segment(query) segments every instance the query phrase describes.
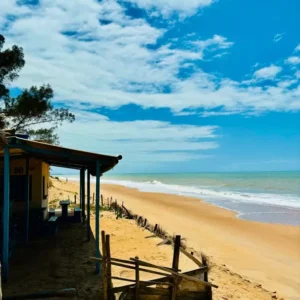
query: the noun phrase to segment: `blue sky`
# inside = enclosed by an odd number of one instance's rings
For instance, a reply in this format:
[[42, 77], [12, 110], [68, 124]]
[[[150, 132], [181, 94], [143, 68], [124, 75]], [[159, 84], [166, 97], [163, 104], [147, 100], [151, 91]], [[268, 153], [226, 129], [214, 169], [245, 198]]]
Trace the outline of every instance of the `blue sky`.
[[11, 85], [12, 92], [34, 85], [50, 83], [55, 91], [55, 106], [69, 108], [78, 116], [75, 123], [65, 125], [58, 130], [62, 145], [110, 154], [122, 154], [124, 159], [115, 172], [177, 172], [220, 171], [300, 170], [300, 49], [299, 20], [300, 2], [296, 0], [285, 1], [193, 0], [183, 2], [179, 0], [109, 0], [97, 1], [89, 0], [65, 1], [59, 0], [21, 1], [5, 0], [0, 2], [0, 32], [6, 36], [8, 46], [18, 44], [24, 48], [26, 64], [18, 80]]

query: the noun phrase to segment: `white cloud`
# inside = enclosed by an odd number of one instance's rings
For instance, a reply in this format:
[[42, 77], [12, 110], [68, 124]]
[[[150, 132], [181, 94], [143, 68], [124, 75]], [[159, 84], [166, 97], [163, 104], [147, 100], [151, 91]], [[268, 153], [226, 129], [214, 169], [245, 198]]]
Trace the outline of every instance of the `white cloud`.
[[164, 15], [162, 16], [167, 17], [174, 13], [178, 14], [180, 17], [184, 17], [192, 15], [198, 11], [201, 8], [211, 5], [216, 0], [189, 0], [184, 2], [180, 0], [122, 0], [125, 2], [130, 2], [137, 5], [140, 8], [148, 10], [155, 10], [156, 15], [159, 14]]
[[272, 66], [262, 68], [254, 72], [254, 76], [257, 78], [262, 79], [271, 79], [275, 77], [276, 75], [282, 71], [282, 68], [274, 65], [270, 65]]
[[290, 64], [295, 65], [300, 64], [300, 57], [296, 56], [292, 56], [290, 57], [286, 60], [287, 65], [288, 64]]
[[296, 52], [300, 51], [300, 44], [295, 48], [295, 52]]
[[273, 41], [276, 43], [280, 41], [283, 37], [285, 33], [279, 33], [274, 36]]
[[[50, 82], [55, 91], [55, 99], [76, 108], [82, 108], [82, 103], [95, 107], [106, 106], [112, 108], [131, 103], [144, 107], [169, 108], [175, 113], [201, 108], [208, 111], [221, 106], [226, 111], [267, 111], [294, 110], [297, 106], [299, 87], [294, 87], [290, 91], [281, 85], [261, 87], [255, 85], [258, 78], [272, 78], [281, 71], [281, 67], [271, 66], [256, 71], [253, 79], [241, 82], [223, 79], [216, 75], [205, 72], [194, 65], [197, 60], [211, 58], [211, 51], [227, 50], [234, 44], [223, 36], [215, 35], [207, 39], [189, 42], [190, 49], [177, 48], [170, 43], [151, 50], [147, 45], [154, 44], [165, 34], [166, 30], [152, 26], [143, 19], [133, 19], [127, 16], [120, 2], [104, 0], [100, 2], [89, 0], [66, 1], [58, 0], [43, 0], [40, 7], [31, 7], [12, 4], [1, 12], [3, 19], [10, 10], [15, 18], [10, 18], [0, 24], [0, 30], [6, 36], [8, 45], [17, 44], [23, 46], [27, 63], [14, 85], [23, 88]], [[188, 66], [195, 67], [194, 75], [183, 79], [177, 76], [181, 69]], [[163, 93], [165, 87], [170, 88], [170, 94]]]
[[214, 149], [219, 146], [216, 140], [217, 136], [216, 132], [218, 128], [213, 126], [175, 125], [168, 122], [156, 121], [151, 120], [123, 122], [111, 121], [106, 117], [95, 113], [89, 112], [75, 111], [76, 115], [76, 121], [71, 124], [66, 124], [58, 129], [58, 133], [65, 147], [73, 147], [78, 149], [115, 155], [123, 154], [125, 166], [134, 166], [134, 162], [138, 162], [151, 163], [149, 162], [164, 163], [174, 161], [185, 161], [193, 159], [200, 159], [207, 156], [207, 150]]
[[200, 40], [192, 42], [192, 44], [196, 46], [202, 54], [203, 57], [203, 52], [206, 50], [218, 50], [227, 49], [233, 46], [234, 43], [227, 40], [227, 38], [219, 35], [214, 35], [213, 37], [205, 40]]

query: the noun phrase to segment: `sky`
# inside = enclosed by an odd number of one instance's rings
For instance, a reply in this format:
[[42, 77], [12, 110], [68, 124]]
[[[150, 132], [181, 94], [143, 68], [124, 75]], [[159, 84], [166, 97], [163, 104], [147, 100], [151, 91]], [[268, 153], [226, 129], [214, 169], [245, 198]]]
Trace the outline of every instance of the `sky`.
[[34, 85], [50, 84], [56, 93], [53, 102], [56, 107], [67, 107], [77, 116], [73, 124], [65, 124], [57, 130], [63, 146], [113, 155], [123, 155], [123, 159], [114, 171], [120, 173], [149, 172], [259, 171], [300, 170], [300, 67], [299, 0], [243, 0], [101, 0], [30, 0], [0, 0], [0, 31], [6, 38], [6, 46], [18, 45], [24, 48], [26, 64], [17, 80], [10, 85], [12, 94]]

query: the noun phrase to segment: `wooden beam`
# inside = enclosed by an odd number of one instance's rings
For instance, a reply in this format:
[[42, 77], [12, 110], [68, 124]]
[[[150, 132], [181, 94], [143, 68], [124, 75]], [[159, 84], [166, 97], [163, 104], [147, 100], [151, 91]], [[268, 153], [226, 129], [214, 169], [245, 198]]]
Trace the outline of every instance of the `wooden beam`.
[[90, 171], [88, 168], [87, 175], [87, 225], [86, 223], [87, 229], [87, 240], [90, 241], [91, 230], [90, 225]]
[[[99, 238], [100, 228], [100, 207], [99, 203], [100, 199], [100, 176], [101, 172], [100, 167], [100, 163], [98, 160], [96, 163], [96, 206], [95, 211], [96, 209], [95, 224], [95, 245], [96, 257], [99, 258], [100, 258]], [[100, 270], [100, 265], [99, 261], [96, 261], [96, 273], [99, 274]]]
[[180, 249], [181, 253], [182, 253], [190, 259], [196, 264], [200, 267], [204, 267], [204, 265], [195, 257], [187, 251], [185, 249], [181, 248]]
[[139, 296], [140, 281], [139, 268], [139, 261], [138, 257], [135, 257], [136, 261], [135, 259], [135, 278], [136, 282], [135, 291], [135, 300], [139, 300], [140, 297]]
[[179, 268], [179, 261], [180, 251], [181, 241], [181, 237], [180, 235], [176, 235], [175, 240], [174, 247], [173, 260], [172, 265], [172, 269], [175, 269], [177, 272]]
[[25, 198], [26, 196], [25, 207], [26, 216], [25, 221], [25, 243], [28, 243], [29, 239], [29, 222], [30, 204], [30, 180], [29, 165], [30, 159], [28, 158], [26, 158], [26, 178], [25, 185], [26, 185], [25, 189], [26, 193]]
[[9, 236], [10, 208], [10, 151], [8, 147], [4, 147], [4, 181], [3, 214], [3, 233], [2, 256], [2, 279], [5, 283], [8, 279], [9, 267]]
[[[171, 274], [188, 280], [196, 282], [201, 283], [205, 286], [208, 286], [218, 288], [218, 286], [208, 282], [201, 280], [197, 278], [180, 273], [177, 272], [169, 269], [163, 268], [165, 267], [160, 267], [156, 266], [156, 268], [160, 269], [166, 272], [170, 272]], [[140, 264], [146, 266], [150, 266], [150, 265], [154, 266], [153, 264], [140, 260], [139, 259]], [[135, 259], [131, 258], [131, 260], [135, 261]]]
[[113, 299], [112, 295], [111, 295], [110, 291], [112, 287], [112, 278], [111, 261], [111, 257], [110, 240], [110, 235], [106, 235], [106, 247], [107, 265], [107, 281], [108, 295], [108, 299]]
[[83, 167], [82, 172], [82, 220], [84, 224], [85, 222], [85, 170]]
[[[168, 276], [169, 274], [164, 273], [150, 270], [142, 268], [140, 268], [140, 272], [141, 271], [152, 274], [164, 276]], [[114, 262], [112, 261], [111, 263], [112, 265], [125, 268], [135, 270], [135, 267], [133, 266], [129, 266], [125, 264]], [[102, 260], [103, 259], [99, 258], [92, 257], [91, 260], [95, 261], [102, 262]]]
[[103, 293], [103, 300], [107, 300], [108, 296], [107, 291], [107, 263], [106, 246], [106, 238], [105, 231], [101, 231], [102, 252], [102, 275]]

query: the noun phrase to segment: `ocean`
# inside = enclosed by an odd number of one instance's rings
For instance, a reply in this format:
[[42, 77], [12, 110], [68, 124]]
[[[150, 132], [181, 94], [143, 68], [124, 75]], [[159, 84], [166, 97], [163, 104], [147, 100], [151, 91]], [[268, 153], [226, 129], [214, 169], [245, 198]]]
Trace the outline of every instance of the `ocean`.
[[[106, 183], [117, 184], [128, 187], [136, 188], [141, 191], [164, 193], [195, 197], [217, 206], [237, 212], [237, 217], [242, 219], [270, 223], [276, 223], [294, 225], [300, 226], [300, 171], [294, 171], [292, 172], [258, 172], [214, 173], [148, 174], [105, 174], [101, 179], [101, 183]], [[70, 175], [57, 175], [60, 177], [66, 177], [70, 179], [78, 179], [78, 176]]]

